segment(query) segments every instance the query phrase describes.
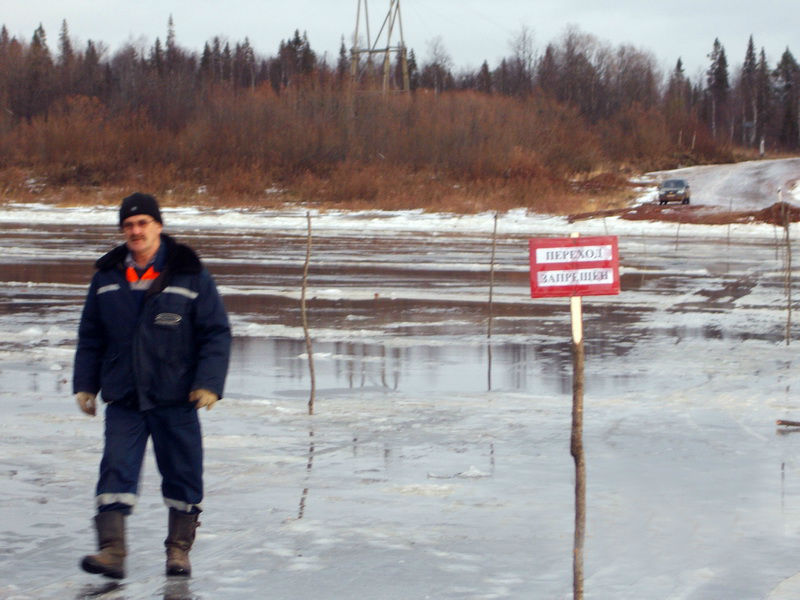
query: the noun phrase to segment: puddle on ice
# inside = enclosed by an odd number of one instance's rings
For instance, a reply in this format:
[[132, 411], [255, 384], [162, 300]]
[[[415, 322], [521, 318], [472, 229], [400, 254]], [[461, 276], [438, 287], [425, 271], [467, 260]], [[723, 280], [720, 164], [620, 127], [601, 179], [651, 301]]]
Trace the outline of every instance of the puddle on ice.
[[[314, 365], [318, 393], [399, 392], [406, 395], [453, 393], [479, 393], [489, 390], [488, 350], [486, 345], [449, 345], [442, 341], [441, 345], [426, 345], [422, 342], [407, 346], [392, 346], [354, 342], [315, 342], [314, 347]], [[309, 373], [305, 342], [301, 340], [275, 338], [270, 340], [256, 339], [237, 340], [234, 349], [234, 358], [241, 367], [231, 382], [231, 386], [251, 389], [258, 380], [268, 395], [304, 395], [309, 390]], [[518, 392], [537, 390], [547, 393], [560, 393], [568, 382], [558, 373], [564, 373], [564, 368], [556, 368], [555, 376], [547, 374], [549, 360], [544, 365], [530, 346], [521, 344], [499, 344], [492, 347], [492, 389]]]

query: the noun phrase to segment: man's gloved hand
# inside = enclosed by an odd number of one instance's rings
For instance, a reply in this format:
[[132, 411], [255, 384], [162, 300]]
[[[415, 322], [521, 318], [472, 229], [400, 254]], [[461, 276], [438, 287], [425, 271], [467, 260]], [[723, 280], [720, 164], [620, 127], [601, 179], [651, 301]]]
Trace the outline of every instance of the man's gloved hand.
[[189, 399], [190, 402], [195, 402], [197, 410], [204, 407], [208, 410], [210, 410], [219, 398], [217, 394], [207, 389], [199, 388], [190, 392]]
[[76, 400], [81, 410], [88, 415], [95, 416], [96, 412], [96, 394], [87, 392], [78, 392], [76, 395]]

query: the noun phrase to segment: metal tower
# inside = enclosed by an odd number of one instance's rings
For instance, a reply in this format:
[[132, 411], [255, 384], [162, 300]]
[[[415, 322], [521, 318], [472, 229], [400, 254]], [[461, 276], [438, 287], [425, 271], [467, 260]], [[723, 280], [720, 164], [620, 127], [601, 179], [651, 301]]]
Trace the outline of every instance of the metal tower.
[[[366, 66], [371, 64], [373, 55], [383, 55], [382, 93], [386, 93], [390, 89], [391, 55], [397, 54], [402, 68], [403, 83], [402, 92], [410, 89], [406, 47], [403, 38], [403, 30], [400, 9], [400, 0], [390, 0], [388, 11], [373, 43], [371, 38], [367, 0], [358, 0], [356, 23], [351, 51], [351, 74], [354, 82], [360, 81]], [[362, 4], [366, 34], [366, 47], [359, 47], [359, 37], [361, 22]], [[399, 31], [399, 43], [392, 46], [392, 37], [396, 24]], [[366, 65], [361, 64], [362, 55], [367, 55]]]

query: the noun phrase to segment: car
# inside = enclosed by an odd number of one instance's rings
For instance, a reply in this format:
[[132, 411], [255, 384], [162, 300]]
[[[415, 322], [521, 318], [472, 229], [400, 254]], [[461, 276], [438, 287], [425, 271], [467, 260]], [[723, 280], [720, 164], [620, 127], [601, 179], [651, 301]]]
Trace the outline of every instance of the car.
[[668, 179], [660, 183], [658, 190], [658, 200], [660, 205], [664, 205], [671, 201], [679, 201], [683, 204], [690, 204], [690, 186], [688, 181], [684, 179]]

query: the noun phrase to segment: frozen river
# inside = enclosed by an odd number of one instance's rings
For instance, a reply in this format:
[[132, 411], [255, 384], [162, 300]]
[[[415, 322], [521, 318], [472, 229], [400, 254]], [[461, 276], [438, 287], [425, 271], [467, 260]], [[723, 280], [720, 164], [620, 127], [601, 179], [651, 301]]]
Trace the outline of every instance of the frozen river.
[[0, 599], [90, 598], [323, 599], [571, 598], [574, 465], [569, 454], [571, 383], [568, 300], [529, 299], [527, 237], [606, 233], [620, 236], [622, 294], [584, 299], [587, 360], [584, 428], [588, 479], [585, 597], [599, 599], [768, 599], [773, 589], [800, 569], [800, 434], [776, 430], [776, 418], [800, 419], [797, 338], [788, 345], [783, 232], [764, 225], [711, 228], [602, 220], [575, 224], [512, 213], [499, 218], [492, 337], [486, 339], [492, 216], [462, 218], [416, 213], [346, 213], [315, 216], [308, 306], [317, 375], [315, 416], [307, 416], [309, 378], [298, 303], [306, 234], [303, 212], [165, 210], [166, 229], [199, 250], [223, 292], [236, 335], [225, 400], [202, 416], [206, 441], [207, 497], [193, 557], [195, 575], [187, 582], [168, 580], [162, 575], [166, 511], [160, 500], [156, 468], [148, 457], [138, 510], [129, 520], [128, 578], [119, 586], [78, 571], [77, 560], [95, 544], [90, 523], [94, 480], [101, 447], [102, 419], [82, 416], [69, 393], [75, 330], [93, 259], [117, 241], [113, 209], [57, 209], [16, 205], [0, 212], [0, 408], [4, 428], [0, 444]]

